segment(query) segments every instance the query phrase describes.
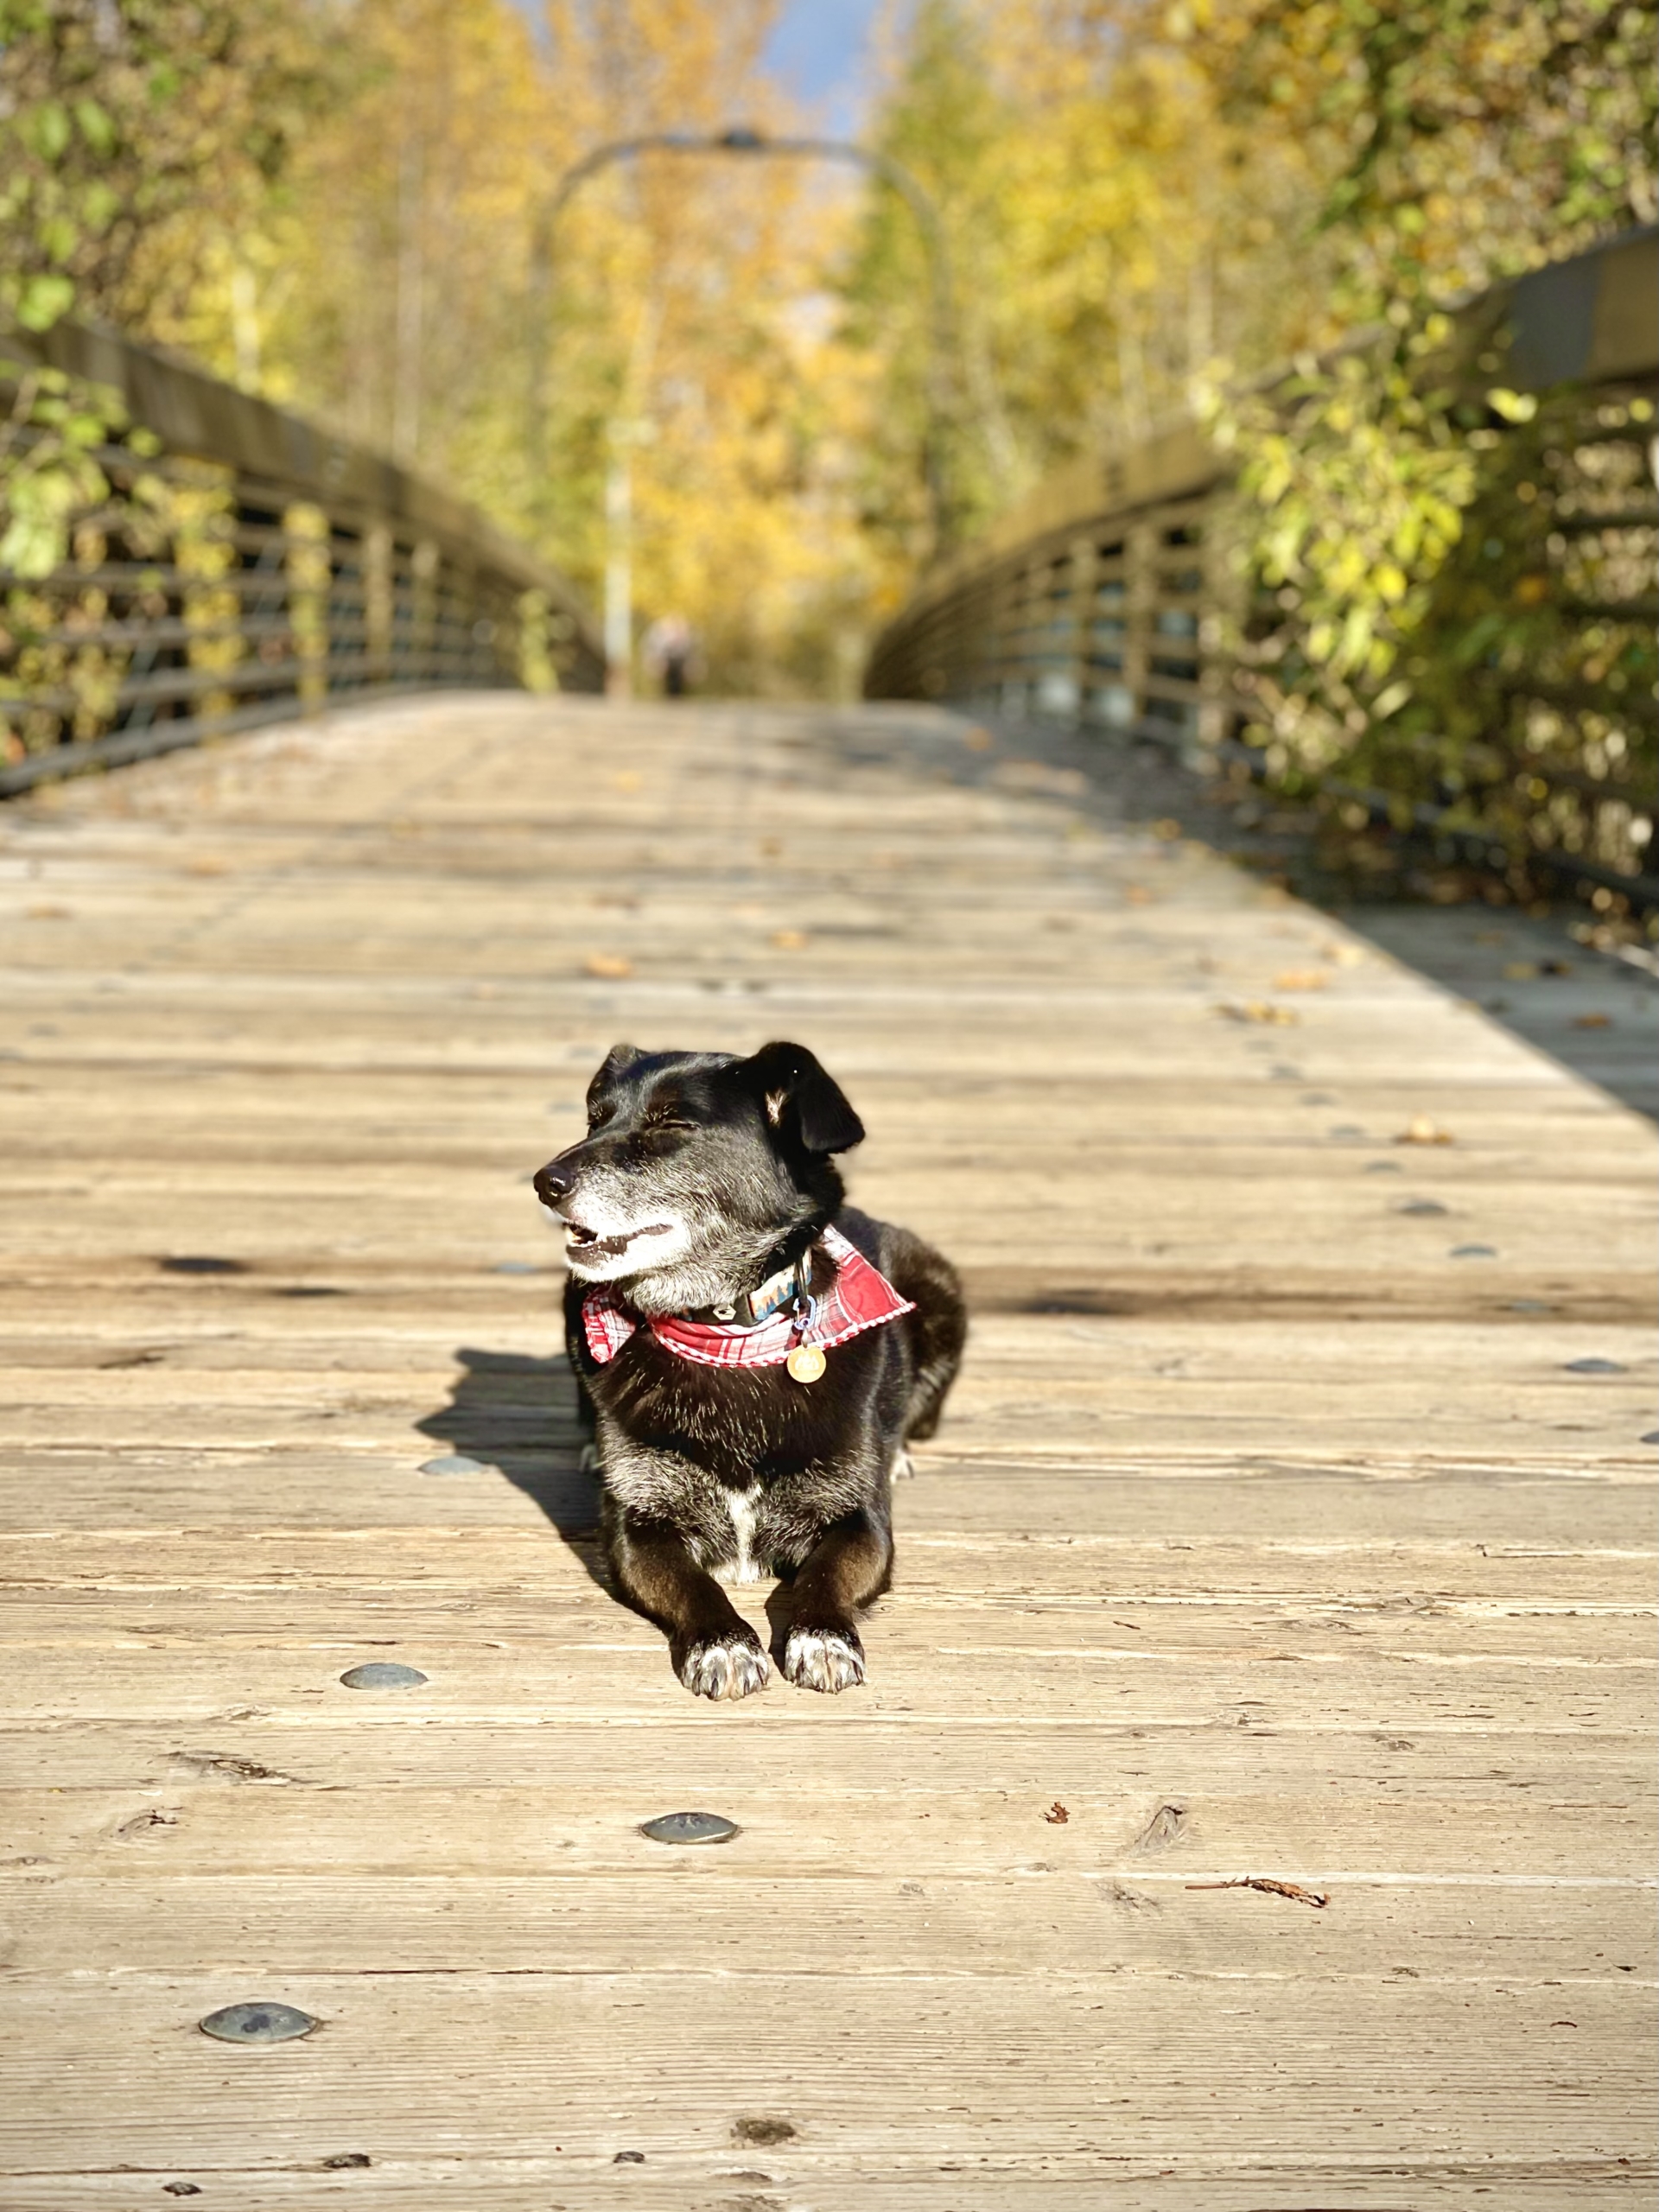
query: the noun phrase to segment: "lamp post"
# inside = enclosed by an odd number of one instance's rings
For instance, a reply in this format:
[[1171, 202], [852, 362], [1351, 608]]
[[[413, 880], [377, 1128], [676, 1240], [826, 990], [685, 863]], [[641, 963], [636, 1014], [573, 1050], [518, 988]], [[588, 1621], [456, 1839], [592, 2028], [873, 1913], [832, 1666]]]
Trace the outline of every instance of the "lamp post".
[[[659, 132], [605, 143], [564, 170], [543, 212], [537, 255], [537, 289], [544, 301], [550, 296], [553, 239], [562, 214], [581, 187], [604, 168], [650, 152], [833, 161], [858, 167], [888, 184], [906, 202], [922, 238], [928, 262], [931, 313], [924, 463], [933, 550], [946, 550], [953, 538], [955, 520], [945, 438], [951, 339], [951, 285], [946, 240], [938, 207], [913, 172], [891, 156], [847, 140], [771, 137], [750, 127], [734, 126], [717, 134]], [[626, 690], [631, 649], [631, 484], [628, 448], [639, 431], [630, 423], [612, 426], [607, 493], [607, 550], [604, 624], [608, 667], [607, 690]], [[545, 375], [537, 377], [532, 402], [533, 452], [545, 454]]]

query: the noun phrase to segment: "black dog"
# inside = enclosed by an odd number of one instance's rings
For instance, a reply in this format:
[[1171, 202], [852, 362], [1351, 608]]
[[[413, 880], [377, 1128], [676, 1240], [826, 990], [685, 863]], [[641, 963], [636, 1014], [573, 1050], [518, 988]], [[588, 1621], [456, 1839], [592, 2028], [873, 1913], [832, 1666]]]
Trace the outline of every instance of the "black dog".
[[797, 1685], [834, 1693], [864, 1679], [864, 1658], [854, 1615], [889, 1586], [892, 1558], [890, 1483], [908, 1440], [932, 1434], [965, 1338], [965, 1314], [955, 1272], [910, 1232], [843, 1207], [843, 1185], [830, 1157], [861, 1142], [864, 1128], [841, 1090], [805, 1047], [775, 1042], [750, 1057], [613, 1048], [589, 1085], [589, 1132], [536, 1174], [537, 1195], [564, 1224], [571, 1277], [565, 1304], [569, 1350], [594, 1415], [603, 1487], [602, 1535], [616, 1591], [666, 1631], [679, 1679], [700, 1695], [743, 1697], [766, 1684], [767, 1653], [715, 1580], [748, 1581], [770, 1570], [793, 1583], [781, 1666]]

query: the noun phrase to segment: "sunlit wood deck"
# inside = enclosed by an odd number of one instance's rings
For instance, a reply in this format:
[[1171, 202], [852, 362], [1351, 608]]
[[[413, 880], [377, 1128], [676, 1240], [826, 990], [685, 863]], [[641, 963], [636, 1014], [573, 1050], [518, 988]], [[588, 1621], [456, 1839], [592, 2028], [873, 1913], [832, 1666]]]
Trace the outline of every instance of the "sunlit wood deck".
[[[205, 2209], [899, 2212], [1635, 2204], [1649, 2186], [1651, 1530], [1650, 1128], [1350, 934], [1179, 841], [1116, 828], [1053, 772], [1005, 760], [932, 714], [632, 709], [480, 696], [384, 709], [58, 791], [0, 817], [4, 1115], [5, 2034], [0, 2200], [10, 2212], [140, 2212], [194, 2191]], [[855, 1193], [935, 1238], [965, 1269], [976, 1331], [954, 1409], [899, 1502], [899, 1579], [870, 1623], [871, 1685], [832, 1702], [789, 1689], [710, 1709], [678, 1688], [658, 1637], [595, 1586], [557, 1345], [557, 1257], [525, 1178], [575, 1127], [587, 1073], [613, 1040], [747, 1047], [781, 1034], [817, 1047], [869, 1123]], [[195, 2024], [238, 1999], [283, 1999], [323, 2024], [279, 2049], [227, 2050]], [[715, 1852], [653, 1846], [637, 1823], [684, 1806], [726, 1813], [743, 1833]], [[424, 1688], [354, 1694], [339, 1676], [372, 1658], [418, 1667]], [[1329, 1893], [1327, 1907], [1216, 1883], [1248, 1874]], [[1395, 1142], [1421, 1116], [1454, 1141]]]

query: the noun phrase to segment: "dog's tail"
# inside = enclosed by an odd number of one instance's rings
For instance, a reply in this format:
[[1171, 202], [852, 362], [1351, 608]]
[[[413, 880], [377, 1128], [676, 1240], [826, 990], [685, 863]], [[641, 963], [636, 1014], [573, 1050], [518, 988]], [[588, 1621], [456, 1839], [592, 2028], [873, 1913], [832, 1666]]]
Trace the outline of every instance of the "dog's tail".
[[917, 1311], [912, 1320], [917, 1364], [902, 1428], [906, 1442], [926, 1440], [937, 1431], [944, 1399], [958, 1370], [967, 1335], [967, 1314], [959, 1276], [942, 1255], [906, 1230], [891, 1229], [887, 1273], [902, 1296], [914, 1302]]

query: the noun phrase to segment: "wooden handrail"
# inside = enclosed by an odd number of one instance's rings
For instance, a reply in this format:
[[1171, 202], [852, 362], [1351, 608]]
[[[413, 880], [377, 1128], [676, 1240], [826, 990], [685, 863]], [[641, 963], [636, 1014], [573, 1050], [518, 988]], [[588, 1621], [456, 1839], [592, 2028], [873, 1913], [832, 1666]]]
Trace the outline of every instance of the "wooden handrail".
[[[1224, 639], [1249, 619], [1249, 585], [1224, 557], [1216, 524], [1229, 467], [1193, 420], [1180, 419], [1135, 447], [1085, 456], [1058, 472], [966, 547], [931, 569], [874, 645], [863, 686], [869, 698], [912, 698], [1060, 721], [1100, 738], [1161, 741], [1196, 768], [1226, 748], [1235, 758], [1245, 704]], [[1458, 319], [1507, 353], [1487, 382], [1540, 392], [1564, 386], [1594, 395], [1649, 385], [1659, 372], [1659, 226], [1632, 233], [1460, 304]], [[1574, 791], [1594, 814], [1582, 763], [1564, 763], [1558, 777], [1543, 758], [1526, 761], [1540, 823], [1555, 793]], [[1649, 601], [1591, 601], [1563, 593], [1558, 611], [1573, 621], [1642, 622], [1652, 613]], [[1596, 856], [1597, 825], [1589, 822], [1582, 857], [1586, 880], [1625, 882], [1637, 903], [1652, 904], [1659, 886], [1639, 870], [1611, 870]], [[1645, 726], [1653, 718], [1653, 702], [1611, 691], [1567, 706]], [[1659, 509], [1632, 507], [1597, 520], [1602, 529], [1654, 529]], [[1631, 810], [1617, 774], [1607, 777], [1607, 804]], [[1535, 696], [1562, 707], [1559, 688], [1541, 683]], [[1533, 842], [1532, 857], [1548, 861], [1548, 830]], [[1637, 437], [1635, 425], [1620, 433], [1592, 427], [1591, 436]], [[1587, 521], [1567, 516], [1559, 527], [1582, 536]], [[1573, 852], [1552, 855], [1570, 869]]]
[[[0, 341], [0, 357], [63, 371], [114, 390], [131, 420], [161, 442], [163, 474], [202, 467], [219, 505], [205, 540], [219, 550], [207, 572], [171, 544], [161, 556], [124, 534], [119, 508], [96, 519], [105, 543], [100, 558], [37, 582], [0, 576], [0, 797], [84, 769], [114, 766], [221, 734], [317, 711], [325, 705], [435, 685], [603, 688], [603, 653], [593, 620], [563, 577], [454, 495], [395, 464], [177, 359], [106, 328], [64, 322], [41, 337], [17, 333]], [[118, 489], [138, 474], [132, 457], [117, 448], [101, 457]]]

